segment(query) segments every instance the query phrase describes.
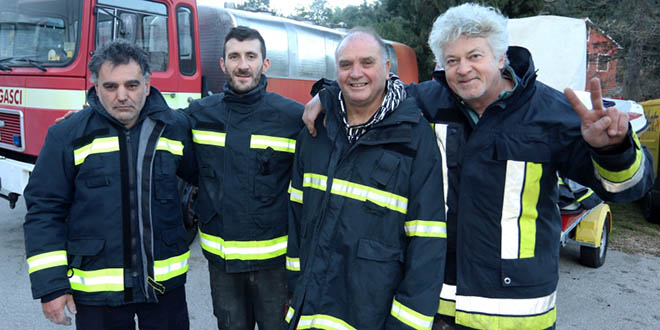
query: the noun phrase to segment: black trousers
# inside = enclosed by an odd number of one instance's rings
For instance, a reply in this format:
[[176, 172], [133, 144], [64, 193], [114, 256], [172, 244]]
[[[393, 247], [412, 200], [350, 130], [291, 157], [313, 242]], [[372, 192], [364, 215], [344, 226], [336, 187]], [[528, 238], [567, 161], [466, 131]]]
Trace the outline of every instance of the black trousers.
[[189, 320], [185, 292], [185, 287], [181, 286], [163, 295], [158, 296], [158, 303], [141, 303], [129, 304], [117, 307], [101, 306], [93, 306], [80, 304], [76, 304], [77, 313], [75, 317], [76, 330], [124, 330], [135, 329], [135, 316], [137, 315], [139, 330], [189, 330]]
[[217, 320], [219, 330], [255, 330], [255, 321], [260, 330], [279, 330], [284, 321], [287, 303], [287, 294], [286, 276], [284, 266], [278, 268], [265, 270], [237, 273], [228, 273], [223, 269], [209, 262], [210, 282], [214, 314]]

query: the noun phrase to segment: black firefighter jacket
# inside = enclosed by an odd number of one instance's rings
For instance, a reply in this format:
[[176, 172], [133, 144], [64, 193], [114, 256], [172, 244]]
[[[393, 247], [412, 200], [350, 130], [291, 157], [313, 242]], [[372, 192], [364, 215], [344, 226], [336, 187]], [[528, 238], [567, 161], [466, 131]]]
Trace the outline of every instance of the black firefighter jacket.
[[445, 283], [442, 290], [438, 313], [455, 317], [457, 328], [492, 329], [544, 329], [554, 327], [556, 319], [556, 294], [561, 225], [558, 206], [558, 174], [592, 188], [602, 199], [619, 202], [635, 200], [643, 196], [653, 183], [651, 157], [641, 149], [639, 140], [631, 129], [622, 149], [612, 153], [602, 153], [589, 147], [581, 136], [580, 119], [561, 93], [537, 81], [531, 56], [525, 48], [511, 47], [507, 52], [511, 65], [521, 79], [512, 96], [489, 106], [475, 126], [468, 118], [467, 109], [448, 87], [442, 73], [434, 80], [408, 86], [408, 95], [414, 97], [427, 118], [434, 124], [438, 145], [446, 159], [447, 185], [443, 187], [447, 198], [448, 251]]
[[301, 118], [303, 107], [298, 103], [266, 90], [266, 79], [263, 75], [258, 87], [244, 94], [236, 94], [226, 85], [223, 93], [209, 96], [195, 102], [188, 108], [187, 113], [191, 121], [193, 140], [200, 172], [197, 211], [200, 221], [201, 246], [207, 259], [230, 273], [252, 271], [284, 266], [284, 259], [287, 243], [287, 190], [289, 185], [297, 135], [303, 126]]
[[24, 225], [27, 260], [34, 299], [71, 291], [76, 302], [91, 305], [115, 306], [137, 302], [156, 302], [156, 293], [163, 293], [185, 284], [189, 254], [177, 191], [177, 174], [191, 178], [195, 167], [192, 155], [188, 123], [184, 115], [170, 109], [161, 94], [152, 87], [137, 124], [129, 130], [109, 115], [101, 105], [93, 87], [88, 92], [88, 107], [65, 121], [50, 127], [43, 147], [24, 193], [28, 210]]
[[328, 110], [326, 129], [322, 119], [317, 120], [318, 137], [312, 138], [306, 130], [299, 135], [295, 158], [290, 196], [289, 243], [287, 254], [287, 272], [293, 297], [286, 319], [288, 328], [321, 329], [430, 329], [437, 307], [444, 265], [446, 241], [443, 194], [437, 187], [442, 185], [441, 159], [431, 128], [411, 99], [403, 100], [397, 109], [371, 128], [355, 144], [349, 144], [338, 109], [337, 89], [328, 88], [320, 93], [323, 108]]

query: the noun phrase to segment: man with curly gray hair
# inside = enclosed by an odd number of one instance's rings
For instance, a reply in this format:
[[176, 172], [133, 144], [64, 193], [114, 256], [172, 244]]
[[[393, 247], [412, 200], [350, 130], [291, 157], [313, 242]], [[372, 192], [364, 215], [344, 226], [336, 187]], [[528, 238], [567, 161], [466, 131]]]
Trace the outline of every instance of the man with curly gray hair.
[[[629, 127], [627, 115], [614, 108], [603, 108], [599, 80], [592, 80], [591, 85], [593, 110], [589, 111], [569, 88], [562, 93], [536, 80], [536, 70], [529, 51], [520, 47], [508, 47], [507, 18], [494, 8], [469, 3], [451, 8], [437, 18], [430, 34], [429, 43], [442, 69], [434, 73], [434, 80], [406, 86], [407, 97], [414, 97], [426, 118], [431, 122], [443, 160], [444, 186], [436, 188], [444, 193], [447, 224], [447, 252], [444, 280], [434, 330], [454, 326], [458, 329], [554, 329], [556, 320], [556, 298], [561, 220], [557, 202], [557, 173], [591, 188], [604, 200], [622, 202], [640, 199], [653, 182], [651, 159], [642, 149], [636, 135]], [[311, 101], [303, 118], [308, 125], [316, 109]]]

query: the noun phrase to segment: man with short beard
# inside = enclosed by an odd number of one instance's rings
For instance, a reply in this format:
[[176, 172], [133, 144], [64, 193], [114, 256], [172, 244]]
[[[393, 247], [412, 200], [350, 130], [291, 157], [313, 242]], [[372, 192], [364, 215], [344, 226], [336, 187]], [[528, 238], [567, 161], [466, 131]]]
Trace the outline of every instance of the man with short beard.
[[285, 255], [287, 244], [287, 195], [297, 135], [303, 126], [301, 118], [303, 107], [299, 103], [266, 91], [266, 72], [271, 62], [266, 57], [265, 43], [258, 31], [245, 27], [232, 28], [225, 38], [224, 51], [220, 64], [228, 79], [223, 93], [206, 97], [193, 103], [186, 111], [191, 121], [193, 138], [200, 174], [197, 212], [200, 222], [200, 235], [203, 252], [209, 263], [210, 281], [214, 312], [220, 329], [253, 330], [256, 322], [261, 330], [278, 329], [283, 319], [287, 296], [285, 272]]

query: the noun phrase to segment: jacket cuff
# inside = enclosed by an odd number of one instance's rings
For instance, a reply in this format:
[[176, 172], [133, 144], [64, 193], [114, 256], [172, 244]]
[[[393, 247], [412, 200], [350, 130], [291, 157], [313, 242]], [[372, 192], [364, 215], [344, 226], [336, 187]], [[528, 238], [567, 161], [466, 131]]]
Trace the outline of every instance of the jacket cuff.
[[62, 289], [45, 295], [41, 297], [40, 296], [41, 302], [42, 303], [46, 303], [55, 299], [65, 294], [69, 294], [71, 293], [71, 289]]
[[328, 79], [322, 78], [315, 82], [311, 89], [310, 93], [312, 97], [319, 93], [320, 91], [326, 87], [331, 86], [334, 81]]
[[620, 143], [614, 146], [610, 146], [602, 148], [594, 148], [589, 145], [590, 152], [594, 161], [602, 167], [612, 170], [620, 170], [628, 167], [635, 162], [639, 146], [635, 141], [630, 125], [627, 137]]

